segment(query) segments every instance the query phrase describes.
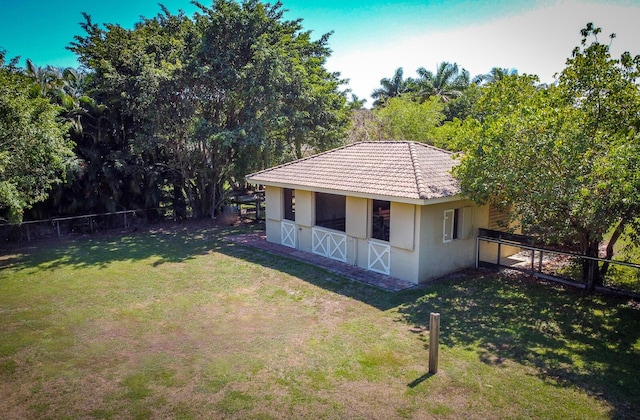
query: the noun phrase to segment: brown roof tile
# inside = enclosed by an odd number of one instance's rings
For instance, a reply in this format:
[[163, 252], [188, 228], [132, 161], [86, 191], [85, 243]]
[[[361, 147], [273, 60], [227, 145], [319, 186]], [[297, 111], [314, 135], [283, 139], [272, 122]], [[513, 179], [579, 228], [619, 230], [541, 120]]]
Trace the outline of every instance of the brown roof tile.
[[452, 158], [452, 153], [425, 144], [405, 141], [375, 141], [356, 143], [258, 172], [247, 176], [248, 181], [265, 185], [286, 186], [301, 189], [331, 191], [338, 193], [350, 193], [401, 198], [416, 200], [428, 200], [453, 196], [459, 193], [458, 184], [449, 171], [459, 162]]

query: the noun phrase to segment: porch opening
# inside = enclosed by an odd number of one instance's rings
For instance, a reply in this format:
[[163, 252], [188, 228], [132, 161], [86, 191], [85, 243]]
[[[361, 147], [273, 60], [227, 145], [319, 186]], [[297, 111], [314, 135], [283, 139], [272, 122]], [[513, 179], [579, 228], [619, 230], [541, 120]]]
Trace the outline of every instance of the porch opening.
[[322, 227], [343, 232], [345, 232], [346, 206], [346, 196], [315, 192], [315, 206], [316, 226]]
[[295, 221], [295, 190], [287, 188], [283, 188], [284, 210], [284, 219], [292, 221]]
[[372, 200], [371, 236], [371, 238], [389, 242], [390, 234], [390, 202], [381, 200]]

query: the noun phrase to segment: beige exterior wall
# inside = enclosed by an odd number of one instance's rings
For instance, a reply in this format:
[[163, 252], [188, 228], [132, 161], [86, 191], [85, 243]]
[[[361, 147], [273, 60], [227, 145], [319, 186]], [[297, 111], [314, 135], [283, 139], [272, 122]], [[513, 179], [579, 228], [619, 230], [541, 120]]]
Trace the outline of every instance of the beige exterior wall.
[[282, 188], [267, 186], [265, 190], [266, 232], [268, 242], [280, 244], [281, 242], [281, 223], [283, 210], [282, 205], [283, 200], [282, 193]]
[[314, 208], [315, 204], [314, 197], [314, 193], [310, 191], [296, 189], [295, 193], [296, 197], [296, 216], [298, 249], [310, 253], [312, 252], [312, 228], [315, 223], [315, 216]]
[[311, 227], [315, 224], [314, 209], [314, 196], [313, 192], [302, 190], [295, 190], [295, 202], [296, 210], [295, 212], [296, 224], [307, 227]]
[[[391, 202], [390, 215], [390, 276], [417, 283], [427, 281], [467, 267], [471, 267], [475, 264], [477, 227], [489, 227], [489, 206], [477, 207], [467, 199], [454, 202], [424, 206], [419, 206], [411, 204]], [[368, 269], [369, 238], [371, 234], [371, 200], [347, 196], [346, 204], [347, 263]], [[297, 246], [299, 250], [312, 253], [312, 229], [315, 224], [315, 195], [312, 191], [296, 190], [295, 194], [296, 200], [295, 207]], [[282, 188], [266, 187], [266, 230], [268, 242], [281, 243], [281, 222], [284, 210]], [[443, 242], [444, 210], [461, 208], [459, 238], [446, 243]]]
[[390, 217], [390, 246], [411, 251], [414, 250], [415, 242], [415, 218], [416, 206], [411, 204], [391, 202]]
[[283, 204], [282, 188], [277, 187], [273, 187], [267, 186], [265, 189], [265, 195], [266, 217], [268, 220], [281, 221], [282, 219], [283, 208], [282, 204]]
[[[487, 212], [485, 208], [479, 208], [470, 201], [464, 200], [455, 202], [421, 207], [420, 251], [419, 278], [421, 283], [475, 265], [476, 239], [478, 227], [486, 227], [487, 219]], [[444, 216], [445, 210], [456, 209], [462, 210], [460, 218], [459, 237], [448, 242], [443, 242]]]
[[349, 197], [346, 198], [346, 234], [351, 237], [362, 239], [367, 238], [369, 234], [369, 223], [370, 219], [369, 214], [369, 200], [363, 198]]

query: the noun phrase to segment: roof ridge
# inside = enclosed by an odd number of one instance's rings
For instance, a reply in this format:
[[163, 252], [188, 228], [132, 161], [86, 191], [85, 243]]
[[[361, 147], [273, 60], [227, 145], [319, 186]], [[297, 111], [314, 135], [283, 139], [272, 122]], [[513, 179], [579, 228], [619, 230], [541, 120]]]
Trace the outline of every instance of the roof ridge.
[[408, 142], [409, 151], [416, 182], [418, 193], [420, 199], [427, 199], [428, 197], [427, 190], [425, 186], [425, 182], [423, 174], [419, 164], [418, 159], [417, 152], [415, 148], [415, 142]]

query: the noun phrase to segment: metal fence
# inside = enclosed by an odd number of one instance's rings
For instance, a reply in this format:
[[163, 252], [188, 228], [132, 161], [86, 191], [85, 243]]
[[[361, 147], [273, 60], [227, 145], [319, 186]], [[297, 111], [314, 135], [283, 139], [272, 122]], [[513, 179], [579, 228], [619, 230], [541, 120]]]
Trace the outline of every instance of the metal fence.
[[608, 264], [607, 274], [601, 280], [602, 286], [596, 286], [596, 290], [606, 292], [621, 293], [635, 298], [640, 297], [640, 264], [626, 262], [593, 257], [588, 257], [573, 253], [543, 248], [491, 235], [484, 236], [480, 235], [477, 239], [476, 267], [495, 267], [499, 269], [503, 267], [522, 271], [541, 278], [585, 289], [586, 283], [583, 279], [583, 267], [585, 260], [595, 261], [600, 270], [603, 264]]
[[11, 241], [15, 242], [30, 241], [37, 239], [61, 237], [77, 234], [91, 234], [120, 229], [129, 229], [146, 223], [146, 216], [144, 211], [129, 210], [107, 213], [102, 213], [34, 221], [26, 221], [19, 224], [0, 224], [0, 239], [4, 242]]

